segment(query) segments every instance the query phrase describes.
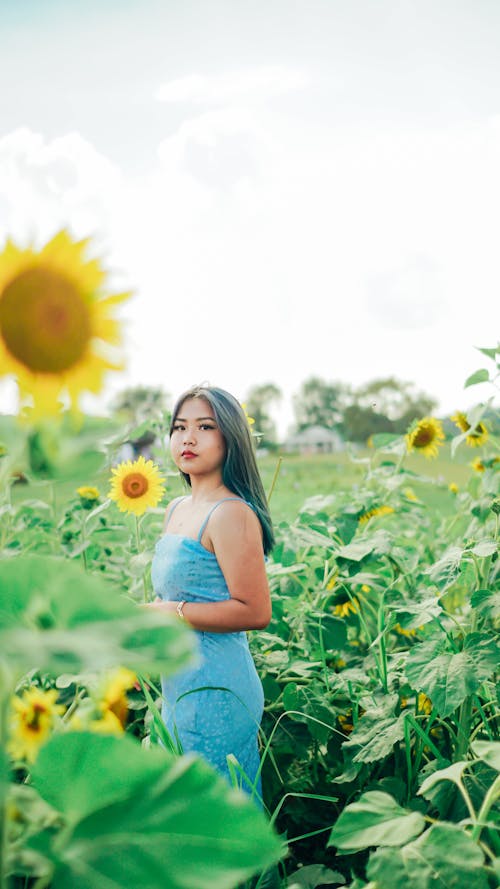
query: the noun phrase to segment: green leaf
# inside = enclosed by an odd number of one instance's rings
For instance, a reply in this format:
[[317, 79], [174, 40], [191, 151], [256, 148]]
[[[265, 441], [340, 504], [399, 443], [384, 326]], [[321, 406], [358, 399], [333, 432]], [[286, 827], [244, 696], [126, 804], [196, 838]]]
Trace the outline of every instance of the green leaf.
[[332, 830], [328, 843], [341, 851], [357, 851], [373, 846], [401, 846], [417, 836], [424, 830], [425, 821], [422, 815], [418, 812], [403, 808], [388, 794], [381, 791], [368, 791], [361, 796], [358, 801], [347, 806], [342, 812]]
[[405, 710], [398, 716], [394, 716], [395, 696], [388, 696], [385, 702], [381, 706], [368, 709], [359, 720], [349, 739], [342, 746], [345, 753], [351, 755], [353, 763], [371, 763], [384, 758], [392, 752], [394, 745], [404, 737], [404, 722], [408, 714]]
[[461, 889], [465, 886], [469, 889], [488, 889], [488, 880], [482, 851], [463, 830], [453, 824], [439, 823], [434, 825], [416, 840], [398, 850], [383, 848], [379, 849], [370, 857], [367, 868], [367, 876], [383, 889], [400, 889], [404, 886], [411, 886], [411, 889]]
[[489, 381], [490, 378], [488, 369], [483, 368], [476, 371], [471, 375], [467, 378], [464, 384], [464, 388], [466, 388], [480, 383]]
[[471, 744], [472, 753], [492, 768], [499, 772], [500, 772], [500, 742], [488, 741], [476, 741]]
[[426, 572], [434, 583], [444, 591], [455, 582], [459, 575], [463, 552], [461, 548], [454, 546], [447, 549], [441, 558], [430, 567]]
[[338, 650], [344, 647], [347, 641], [347, 627], [345, 621], [331, 615], [320, 613], [313, 613], [307, 624], [307, 635], [317, 646], [327, 650]]
[[400, 452], [401, 449], [405, 447], [404, 439], [401, 435], [397, 435], [389, 433], [379, 433], [372, 435], [371, 439], [374, 449], [384, 450], [390, 452]]
[[407, 659], [405, 670], [407, 678], [415, 690], [424, 692], [429, 697], [440, 716], [444, 717], [449, 715], [490, 676], [499, 663], [499, 647], [497, 641], [486, 634], [475, 633], [468, 636], [463, 650], [457, 653], [446, 651], [444, 641], [432, 641], [414, 646]]
[[500, 343], [497, 347], [489, 348], [476, 347], [479, 352], [492, 359], [495, 360], [497, 354], [500, 353]]
[[485, 539], [476, 544], [471, 550], [471, 552], [479, 557], [487, 557], [494, 554], [498, 551], [498, 545], [495, 540], [491, 540]]
[[395, 602], [394, 608], [394, 612], [398, 622], [403, 629], [415, 629], [432, 621], [442, 614], [443, 610], [439, 602], [435, 597], [431, 597], [420, 602], [410, 603], [405, 603], [398, 606]]
[[500, 592], [486, 589], [476, 590], [471, 597], [471, 605], [477, 609], [479, 613], [483, 614], [495, 620], [500, 619]]
[[358, 562], [365, 558], [369, 554], [381, 555], [389, 552], [392, 544], [392, 536], [384, 529], [378, 529], [374, 532], [368, 532], [360, 535], [350, 543], [338, 549], [337, 556], [348, 560]]
[[[300, 887], [300, 889], [316, 889], [314, 887], [334, 884], [337, 885], [344, 885], [346, 881], [343, 875], [321, 864], [313, 864], [303, 866], [288, 876], [288, 884], [292, 886]], [[263, 885], [262, 889], [266, 889]]]
[[461, 780], [464, 770], [471, 764], [466, 761], [458, 761], [453, 763], [445, 768], [437, 770], [425, 778], [418, 792], [421, 795], [428, 799], [432, 799], [434, 795], [431, 791], [440, 783], [444, 781], [449, 781], [455, 783], [457, 787], [461, 788]]
[[42, 749], [32, 771], [33, 785], [47, 802], [60, 812], [64, 825], [59, 833], [41, 833], [31, 843], [48, 852], [54, 864], [53, 889], [134, 889], [157, 889], [161, 885], [173, 889], [227, 889], [278, 860], [284, 850], [262, 812], [242, 791], [234, 790], [202, 760], [194, 757], [174, 757], [156, 748], [145, 750], [129, 736], [119, 738], [88, 733], [69, 733], [53, 737]]
[[137, 672], [160, 672], [167, 675], [187, 665], [195, 655], [195, 634], [170, 615], [137, 606], [102, 577], [87, 573], [76, 563], [50, 556], [26, 555], [0, 563], [0, 663], [3, 658], [10, 669], [21, 675], [34, 668], [54, 674], [75, 674], [90, 670], [95, 671], [117, 665], [125, 666]]

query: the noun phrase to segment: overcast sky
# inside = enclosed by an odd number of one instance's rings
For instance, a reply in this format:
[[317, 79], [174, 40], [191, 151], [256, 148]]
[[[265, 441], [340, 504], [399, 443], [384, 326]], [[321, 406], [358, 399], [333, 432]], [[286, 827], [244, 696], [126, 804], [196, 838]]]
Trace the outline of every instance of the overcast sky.
[[[274, 382], [285, 397], [279, 421], [284, 430], [291, 419], [291, 396], [310, 375], [357, 385], [387, 375], [410, 381], [438, 399], [441, 413], [466, 408], [492, 393], [486, 385], [464, 391], [465, 377], [488, 363], [474, 347], [495, 345], [499, 337], [500, 249], [500, 4], [493, 0], [89, 0], [0, 0], [1, 50], [0, 181], [0, 235], [41, 244], [63, 225], [79, 236], [90, 235], [116, 286], [133, 287], [136, 296], [121, 311], [126, 323], [127, 372], [111, 377], [102, 398], [87, 404], [101, 409], [117, 389], [134, 384], [160, 385], [173, 395], [201, 380], [229, 389], [243, 401], [252, 385]], [[3, 383], [0, 394], [3, 410], [11, 409], [13, 387]]]

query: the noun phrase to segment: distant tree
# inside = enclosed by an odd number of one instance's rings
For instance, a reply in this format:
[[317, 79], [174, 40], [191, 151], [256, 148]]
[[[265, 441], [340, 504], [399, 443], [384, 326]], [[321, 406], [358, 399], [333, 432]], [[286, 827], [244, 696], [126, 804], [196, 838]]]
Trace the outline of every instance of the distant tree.
[[393, 377], [372, 380], [355, 391], [356, 403], [361, 407], [369, 408], [386, 417], [395, 424], [395, 432], [404, 432], [408, 426], [414, 419], [430, 414], [435, 410], [437, 403], [433, 397], [416, 389], [413, 383], [399, 380]]
[[339, 382], [329, 383], [318, 377], [311, 377], [302, 383], [300, 390], [293, 397], [293, 405], [297, 430], [301, 431], [311, 426], [316, 425], [331, 429], [338, 429], [342, 424], [342, 420], [348, 386]]
[[383, 432], [390, 432], [403, 435], [413, 420], [431, 414], [436, 408], [436, 400], [431, 396], [415, 389], [414, 384], [390, 377], [374, 380], [356, 389], [352, 389], [349, 396], [349, 403], [344, 410], [342, 421], [342, 431], [347, 440], [365, 442], [370, 435]]
[[394, 423], [389, 418], [370, 409], [354, 403], [345, 407], [343, 414], [341, 431], [346, 441], [365, 443], [371, 435], [382, 433], [390, 433], [394, 432]]
[[277, 433], [275, 421], [271, 417], [271, 408], [280, 402], [282, 398], [282, 392], [279, 387], [272, 383], [265, 384], [257, 385], [250, 389], [246, 398], [246, 409], [249, 416], [253, 417], [255, 422], [253, 429], [261, 435], [260, 445], [264, 447], [272, 447], [276, 445], [277, 441]]
[[161, 387], [140, 386], [125, 388], [115, 396], [111, 403], [111, 410], [122, 418], [128, 424], [136, 426], [165, 412], [168, 408], [170, 397]]

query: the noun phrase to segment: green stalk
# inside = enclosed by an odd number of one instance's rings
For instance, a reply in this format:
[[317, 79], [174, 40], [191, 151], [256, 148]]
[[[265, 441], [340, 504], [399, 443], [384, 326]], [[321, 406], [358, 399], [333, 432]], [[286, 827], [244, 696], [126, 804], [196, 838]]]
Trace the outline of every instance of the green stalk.
[[379, 639], [380, 665], [382, 683], [384, 692], [388, 694], [387, 675], [387, 653], [384, 630], [385, 626], [384, 599], [382, 594], [382, 599], [379, 607], [377, 619], [377, 627]]
[[278, 459], [271, 485], [269, 492], [267, 496], [267, 501], [269, 505], [269, 503], [273, 493], [277, 480], [283, 459], [282, 455]]
[[405, 751], [408, 778], [407, 781], [407, 801], [409, 801], [411, 797], [413, 782], [413, 775], [411, 757], [411, 734], [409, 724], [406, 718], [403, 724], [404, 731]]
[[[8, 889], [7, 878], [7, 844], [6, 801], [7, 789], [0, 786], [0, 889]], [[8, 694], [4, 694], [0, 699], [0, 755], [3, 755], [6, 748], [8, 715], [10, 699]], [[3, 688], [8, 688], [8, 682], [2, 682]], [[3, 782], [3, 775], [0, 775], [0, 782]], [[6, 677], [2, 676], [2, 680]]]
[[498, 798], [500, 798], [500, 776], [499, 774], [489, 789], [484, 799], [471, 835], [472, 839], [477, 842], [480, 836], [482, 830], [488, 817], [490, 810]]
[[[136, 543], [137, 551], [138, 555], [142, 550], [141, 549], [140, 533], [139, 524], [139, 519], [137, 515], [134, 515], [135, 521]], [[149, 600], [146, 582], [145, 574], [144, 571], [142, 575], [142, 579], [144, 598], [144, 603], [147, 604]]]

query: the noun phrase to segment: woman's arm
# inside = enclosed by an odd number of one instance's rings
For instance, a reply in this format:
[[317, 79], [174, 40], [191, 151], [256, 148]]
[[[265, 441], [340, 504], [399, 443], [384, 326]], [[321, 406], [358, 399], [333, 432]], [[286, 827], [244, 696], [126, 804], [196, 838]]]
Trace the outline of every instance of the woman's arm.
[[[209, 632], [232, 632], [265, 628], [271, 620], [271, 601], [265, 565], [260, 522], [254, 512], [245, 504], [235, 501], [227, 501], [215, 510], [210, 520], [208, 531], [215, 554], [226, 581], [231, 598], [220, 602], [186, 602], [183, 608], [184, 618], [194, 629]], [[150, 606], [160, 610], [176, 612], [178, 602], [156, 600]]]

